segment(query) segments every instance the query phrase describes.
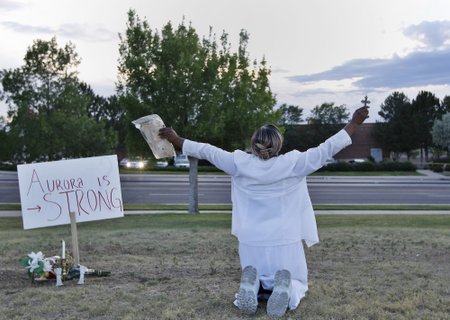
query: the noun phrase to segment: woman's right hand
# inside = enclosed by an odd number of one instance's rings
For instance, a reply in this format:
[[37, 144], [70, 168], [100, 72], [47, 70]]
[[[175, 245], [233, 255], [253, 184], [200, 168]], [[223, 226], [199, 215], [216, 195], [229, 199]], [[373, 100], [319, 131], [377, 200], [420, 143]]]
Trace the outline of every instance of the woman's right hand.
[[159, 137], [163, 139], [166, 139], [174, 145], [174, 147], [179, 148], [177, 149], [182, 149], [183, 141], [184, 143], [184, 138], [179, 137], [177, 133], [171, 128], [165, 127], [166, 128], [161, 128], [159, 131]]

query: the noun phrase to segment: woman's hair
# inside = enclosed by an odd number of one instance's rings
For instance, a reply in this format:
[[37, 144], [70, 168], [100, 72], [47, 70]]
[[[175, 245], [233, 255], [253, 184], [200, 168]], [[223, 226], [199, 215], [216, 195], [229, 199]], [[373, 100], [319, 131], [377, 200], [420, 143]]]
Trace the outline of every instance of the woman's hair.
[[264, 160], [266, 160], [278, 155], [283, 143], [283, 137], [278, 128], [274, 125], [270, 124], [266, 124], [255, 131], [251, 139], [251, 149], [253, 154]]

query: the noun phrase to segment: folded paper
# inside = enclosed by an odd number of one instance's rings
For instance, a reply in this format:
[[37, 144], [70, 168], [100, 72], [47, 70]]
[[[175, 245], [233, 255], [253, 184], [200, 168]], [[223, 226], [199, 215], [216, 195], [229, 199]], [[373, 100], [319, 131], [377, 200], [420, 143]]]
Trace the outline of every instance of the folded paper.
[[173, 146], [168, 140], [159, 138], [159, 129], [165, 127], [164, 123], [160, 116], [156, 114], [145, 116], [133, 121], [132, 122], [141, 133], [148, 144], [154, 155], [156, 159], [167, 158], [175, 156], [175, 151]]

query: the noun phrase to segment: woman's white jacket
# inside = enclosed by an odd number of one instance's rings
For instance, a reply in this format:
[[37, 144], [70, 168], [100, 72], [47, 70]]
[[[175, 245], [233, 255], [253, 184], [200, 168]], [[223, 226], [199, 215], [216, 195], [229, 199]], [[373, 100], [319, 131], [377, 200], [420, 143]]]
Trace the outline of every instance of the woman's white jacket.
[[308, 191], [305, 177], [322, 167], [328, 159], [347, 146], [351, 144], [351, 139], [345, 130], [341, 130], [321, 144], [304, 152], [294, 150], [267, 160], [262, 160], [256, 156], [239, 150], [228, 152], [209, 144], [195, 142], [187, 139], [183, 143], [183, 153], [189, 156], [207, 160], [231, 176], [232, 186], [232, 234], [237, 237], [240, 242], [250, 245], [259, 246], [273, 246], [287, 244], [304, 240], [309, 247], [319, 241], [316, 222], [311, 201]]

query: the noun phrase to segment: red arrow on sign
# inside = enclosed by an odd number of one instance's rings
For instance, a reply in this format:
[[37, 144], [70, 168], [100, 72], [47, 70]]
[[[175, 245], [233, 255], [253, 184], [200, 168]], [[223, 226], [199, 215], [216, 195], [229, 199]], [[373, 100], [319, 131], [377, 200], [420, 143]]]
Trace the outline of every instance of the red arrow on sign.
[[27, 210], [38, 210], [39, 213], [41, 209], [41, 208], [38, 204], [36, 207], [32, 208], [27, 208]]

